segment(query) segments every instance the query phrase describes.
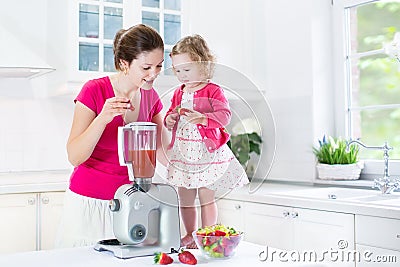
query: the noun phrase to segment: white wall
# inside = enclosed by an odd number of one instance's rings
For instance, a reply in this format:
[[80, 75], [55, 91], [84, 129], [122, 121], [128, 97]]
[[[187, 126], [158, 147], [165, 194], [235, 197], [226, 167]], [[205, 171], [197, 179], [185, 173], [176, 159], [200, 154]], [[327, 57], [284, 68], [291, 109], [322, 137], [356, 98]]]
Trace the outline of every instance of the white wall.
[[[242, 74], [264, 92], [272, 111], [274, 122], [269, 115], [263, 116], [268, 109], [263, 99], [247, 99], [255, 112], [264, 122], [262, 127], [264, 144], [258, 176], [263, 177], [268, 173], [269, 165], [274, 157], [274, 162], [269, 178], [274, 179], [305, 181], [312, 181], [315, 171], [314, 158], [311, 151], [312, 145], [323, 133], [332, 131], [333, 125], [333, 111], [330, 102], [332, 89], [331, 44], [331, 0], [301, 0], [297, 1], [255, 0], [248, 1], [234, 0], [186, 0], [191, 9], [185, 19], [190, 22], [189, 33], [197, 33], [206, 38], [212, 50], [216, 53], [218, 62]], [[68, 135], [72, 114], [74, 93], [62, 96], [58, 93], [67, 91], [68, 57], [68, 0], [7, 1], [7, 8], [0, 9], [0, 23], [14, 32], [36, 52], [57, 70], [43, 77], [26, 82], [0, 81], [0, 118], [2, 122], [19, 121], [28, 114], [21, 111], [21, 106], [30, 111], [28, 118], [40, 118], [47, 122], [46, 126], [31, 124], [24, 134], [36, 136], [37, 148], [31, 150], [23, 145], [16, 152], [6, 144], [20, 143], [22, 137], [18, 133], [22, 130], [16, 126], [10, 127], [2, 127], [0, 133], [0, 171], [39, 169], [58, 169], [70, 167], [66, 159], [65, 144]], [[14, 163], [20, 159], [21, 149], [25, 159], [45, 157], [41, 162]], [[16, 6], [22, 3], [29, 7], [22, 15], [25, 25], [20, 20], [21, 14]], [[11, 97], [8, 92], [11, 87], [14, 93]], [[246, 90], [239, 92], [247, 98]], [[241, 88], [241, 83], [235, 87]]]
[[25, 79], [0, 79], [0, 118], [2, 126], [0, 130], [0, 172], [52, 170], [67, 169], [71, 167], [67, 160], [66, 150], [65, 147], [70, 125], [70, 120], [73, 110], [73, 102], [67, 97], [36, 97], [30, 81]]
[[251, 79], [260, 89], [265, 91], [268, 102], [271, 107], [276, 129], [275, 135], [272, 122], [263, 125], [264, 151], [258, 172], [258, 177], [265, 177], [273, 154], [273, 144], [268, 141], [274, 139], [276, 146], [275, 157], [269, 179], [312, 181], [315, 174], [315, 165], [312, 149], [314, 142], [327, 131], [331, 131], [333, 124], [332, 106], [330, 102], [332, 89], [331, 49], [331, 24], [330, 19], [331, 1], [310, 0], [294, 1], [254, 0], [246, 2], [225, 0], [216, 1], [208, 0], [196, 0], [196, 12], [192, 13], [192, 31], [203, 35], [217, 55], [219, 62], [235, 68]]
[[[31, 0], [21, 0], [17, 1], [6, 1], [0, 10], [0, 25], [15, 37], [27, 49], [26, 53], [31, 53], [57, 69], [57, 71], [31, 80], [26, 79], [0, 78], [0, 121], [1, 125], [0, 132], [0, 172], [54, 170], [72, 168], [67, 159], [65, 146], [71, 123], [73, 108], [73, 95], [61, 96], [54, 96], [54, 92], [65, 83], [65, 74], [62, 78], [67, 66], [62, 64], [67, 56], [64, 48], [68, 45], [65, 28], [59, 27], [60, 23], [67, 24], [65, 5], [67, 1]], [[0, 49], [13, 55], [16, 61], [22, 62], [21, 53], [5, 40], [0, 43]]]

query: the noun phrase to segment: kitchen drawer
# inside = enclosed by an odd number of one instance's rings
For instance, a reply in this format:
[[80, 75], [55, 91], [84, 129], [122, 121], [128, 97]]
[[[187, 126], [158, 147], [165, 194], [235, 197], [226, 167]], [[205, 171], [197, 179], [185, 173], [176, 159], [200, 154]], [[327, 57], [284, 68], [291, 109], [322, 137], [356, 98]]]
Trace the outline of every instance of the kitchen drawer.
[[400, 251], [398, 251], [369, 246], [361, 245], [356, 244], [356, 251], [360, 254], [360, 259], [357, 263], [356, 267], [398, 267], [400, 258]]
[[355, 236], [356, 244], [360, 244], [396, 250], [396, 251], [400, 251], [400, 220], [370, 216], [356, 215], [355, 226]]

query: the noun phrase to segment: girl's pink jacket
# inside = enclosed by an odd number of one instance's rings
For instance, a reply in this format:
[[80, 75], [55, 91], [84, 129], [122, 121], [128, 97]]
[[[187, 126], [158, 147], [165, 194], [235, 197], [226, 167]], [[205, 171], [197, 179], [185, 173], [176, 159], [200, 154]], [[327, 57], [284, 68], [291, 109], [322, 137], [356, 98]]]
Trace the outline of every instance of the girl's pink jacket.
[[[197, 127], [202, 137], [203, 141], [207, 147], [208, 151], [212, 152], [218, 149], [228, 141], [230, 136], [224, 127], [229, 124], [231, 117], [231, 112], [228, 101], [225, 96], [222, 88], [214, 83], [208, 83], [206, 86], [194, 93], [193, 109], [203, 114], [207, 117], [207, 126], [197, 124]], [[177, 107], [180, 107], [184, 85], [182, 85], [176, 89], [171, 100], [171, 105], [164, 118], [164, 126], [165, 124], [165, 120], [168, 115], [172, 113], [177, 113]], [[174, 143], [177, 127], [177, 122], [172, 131], [172, 139], [168, 149], [172, 148]]]

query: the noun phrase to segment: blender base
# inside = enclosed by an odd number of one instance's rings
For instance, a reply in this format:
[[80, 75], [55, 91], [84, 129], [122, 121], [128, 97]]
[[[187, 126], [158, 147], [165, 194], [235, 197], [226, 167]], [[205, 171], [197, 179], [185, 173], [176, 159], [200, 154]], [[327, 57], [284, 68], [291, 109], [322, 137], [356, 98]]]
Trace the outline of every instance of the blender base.
[[95, 250], [100, 251], [108, 251], [113, 253], [115, 257], [123, 259], [134, 258], [134, 257], [153, 256], [157, 252], [162, 252], [170, 254], [171, 253], [178, 253], [179, 247], [177, 251], [175, 248], [169, 248], [157, 245], [125, 245], [121, 243], [116, 239], [110, 239], [106, 240], [102, 240], [97, 243], [94, 247]]

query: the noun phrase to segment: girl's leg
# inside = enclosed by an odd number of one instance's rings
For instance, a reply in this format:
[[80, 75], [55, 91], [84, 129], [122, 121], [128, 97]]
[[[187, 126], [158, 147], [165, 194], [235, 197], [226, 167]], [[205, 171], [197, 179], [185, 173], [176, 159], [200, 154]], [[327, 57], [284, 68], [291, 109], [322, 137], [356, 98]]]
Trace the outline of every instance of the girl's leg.
[[194, 241], [191, 233], [197, 229], [197, 213], [195, 205], [195, 200], [197, 192], [197, 189], [188, 189], [183, 187], [179, 187], [178, 190], [181, 217], [186, 231], [186, 235], [181, 239], [181, 247], [189, 246], [193, 245]]
[[204, 187], [202, 187], [198, 189], [199, 198], [201, 207], [201, 215], [202, 227], [213, 225], [217, 223], [217, 219], [218, 213], [217, 206], [215, 200], [215, 193], [214, 191]]

